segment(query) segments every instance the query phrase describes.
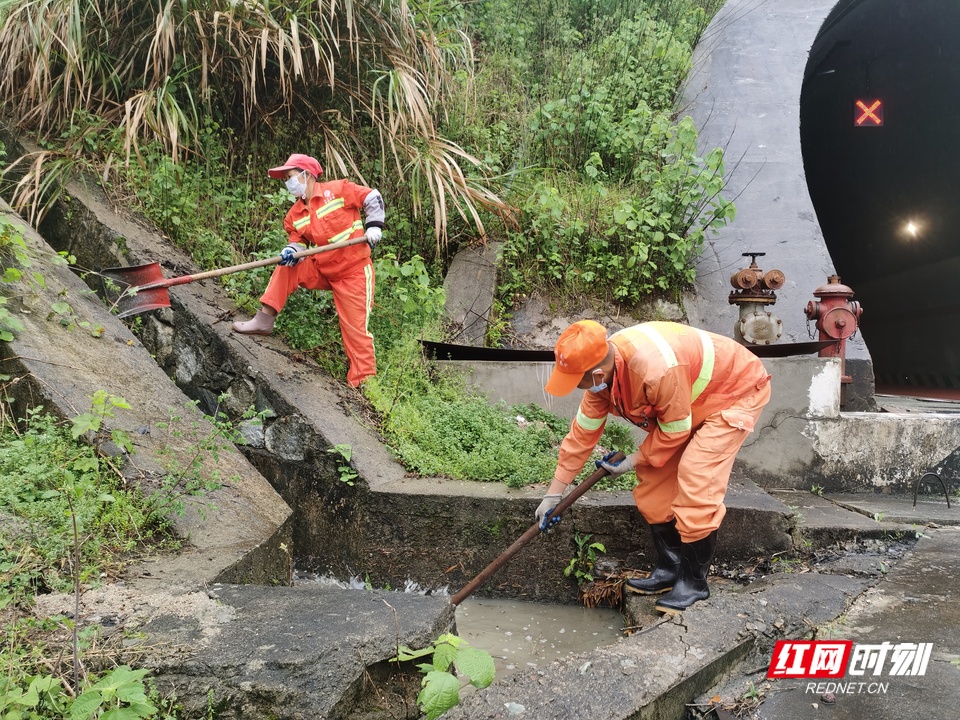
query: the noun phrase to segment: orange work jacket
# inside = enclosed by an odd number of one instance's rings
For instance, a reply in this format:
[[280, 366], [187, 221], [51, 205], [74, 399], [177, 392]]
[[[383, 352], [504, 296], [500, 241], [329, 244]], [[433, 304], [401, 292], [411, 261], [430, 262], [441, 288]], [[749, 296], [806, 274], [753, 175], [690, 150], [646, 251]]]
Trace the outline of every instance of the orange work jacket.
[[560, 448], [556, 479], [569, 484], [582, 469], [601, 436], [609, 413], [621, 417], [646, 430], [648, 434], [641, 444], [636, 465], [662, 467], [686, 442], [692, 433], [710, 416], [731, 407], [741, 398], [753, 394], [771, 379], [760, 360], [743, 346], [731, 339], [678, 323], [649, 322], [619, 331], [609, 338], [615, 349], [615, 367], [609, 387], [600, 393], [585, 392], [577, 414]]
[[[364, 229], [360, 213], [365, 199], [372, 189], [358, 185], [348, 180], [342, 179], [315, 184], [314, 191], [308, 202], [298, 198], [284, 218], [284, 229], [289, 233], [289, 242], [321, 246], [332, 244], [363, 235]], [[339, 250], [323, 253], [310, 258], [318, 264], [322, 273], [329, 277], [339, 276], [365, 264], [371, 258], [370, 247], [363, 242]]]

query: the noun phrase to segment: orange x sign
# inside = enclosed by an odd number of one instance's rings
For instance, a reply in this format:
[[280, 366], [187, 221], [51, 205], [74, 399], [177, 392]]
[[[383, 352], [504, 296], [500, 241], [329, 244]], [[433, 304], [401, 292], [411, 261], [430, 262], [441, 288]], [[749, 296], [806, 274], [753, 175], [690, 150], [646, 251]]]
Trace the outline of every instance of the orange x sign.
[[855, 104], [856, 108], [862, 113], [857, 117], [855, 109], [855, 126], [883, 126], [883, 112], [881, 99], [873, 100], [870, 105], [861, 100], [857, 100]]

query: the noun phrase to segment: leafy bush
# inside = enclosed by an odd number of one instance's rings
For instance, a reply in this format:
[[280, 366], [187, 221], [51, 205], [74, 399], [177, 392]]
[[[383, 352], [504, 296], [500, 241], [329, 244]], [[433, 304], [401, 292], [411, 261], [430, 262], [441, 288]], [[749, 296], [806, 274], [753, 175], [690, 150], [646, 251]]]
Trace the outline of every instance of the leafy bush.
[[[548, 1], [547, 12], [517, 15], [499, 1], [471, 6], [471, 18], [487, 52], [476, 79], [477, 116], [460, 131], [492, 161], [510, 169], [502, 195], [518, 208], [518, 230], [506, 229], [500, 263], [499, 298], [506, 306], [535, 290], [557, 297], [577, 296], [633, 305], [653, 295], [675, 293], [693, 281], [694, 261], [708, 232], [733, 219], [733, 206], [720, 196], [724, 172], [722, 151], [714, 150], [702, 159], [697, 156], [696, 132], [690, 119], [675, 120], [674, 100], [679, 86], [689, 70], [693, 47], [720, 3], [716, 0], [649, 0], [640, 4], [611, 0]], [[487, 132], [470, 132], [481, 121]]]

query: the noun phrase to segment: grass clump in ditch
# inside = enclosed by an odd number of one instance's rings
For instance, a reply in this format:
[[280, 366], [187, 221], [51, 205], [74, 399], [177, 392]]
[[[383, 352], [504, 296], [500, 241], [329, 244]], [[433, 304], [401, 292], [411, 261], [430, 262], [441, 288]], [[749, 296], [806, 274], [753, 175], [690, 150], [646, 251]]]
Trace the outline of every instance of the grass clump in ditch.
[[[466, 480], [503, 482], [511, 487], [521, 487], [535, 483], [549, 482], [555, 470], [559, 446], [569, 427], [569, 421], [534, 405], [491, 404], [485, 396], [469, 388], [459, 374], [440, 370], [420, 359], [416, 341], [412, 340], [405, 345], [397, 347], [375, 376], [365, 384], [365, 393], [383, 419], [381, 430], [405, 466], [418, 474], [446, 476]], [[595, 453], [596, 459], [609, 450], [631, 451], [636, 445], [628, 427], [619, 423], [609, 423]], [[608, 482], [606, 488], [632, 487], [632, 479]], [[586, 477], [593, 471], [593, 463], [588, 463], [581, 476]]]

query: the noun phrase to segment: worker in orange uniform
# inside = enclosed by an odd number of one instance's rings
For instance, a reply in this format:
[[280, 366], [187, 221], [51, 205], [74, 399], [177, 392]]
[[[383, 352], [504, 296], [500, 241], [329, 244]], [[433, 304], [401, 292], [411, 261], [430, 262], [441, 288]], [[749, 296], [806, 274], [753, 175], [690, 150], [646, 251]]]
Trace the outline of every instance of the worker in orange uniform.
[[628, 589], [644, 594], [662, 594], [655, 607], [661, 612], [676, 613], [709, 596], [707, 575], [715, 550], [718, 529], [726, 512], [723, 502], [735, 456], [756, 423], [770, 396], [770, 377], [758, 358], [734, 340], [677, 323], [651, 322], [620, 330], [608, 339], [604, 327], [586, 319], [572, 324], [562, 333], [555, 347], [556, 364], [544, 390], [561, 397], [578, 388], [586, 390], [570, 429], [560, 447], [557, 471], [535, 514], [543, 531], [560, 520], [553, 512], [569, 484], [581, 470], [599, 440], [609, 413], [625, 418], [648, 432], [639, 448], [617, 464], [610, 462], [612, 453], [597, 463], [615, 477], [634, 469], [638, 481], [633, 493], [638, 510], [650, 525], [657, 556], [656, 567], [647, 578], [627, 580]]
[[[272, 333], [276, 317], [292, 293], [299, 287], [332, 291], [345, 351], [349, 361], [347, 382], [355, 388], [367, 378], [376, 374], [374, 343], [367, 326], [373, 302], [375, 279], [370, 250], [381, 240], [385, 216], [384, 202], [378, 190], [358, 185], [346, 180], [318, 181], [323, 171], [318, 160], [306, 155], [293, 153], [283, 165], [267, 170], [270, 177], [283, 180], [296, 200], [284, 218], [284, 228], [290, 236], [261, 300], [261, 308], [252, 320], [233, 323], [233, 331], [244, 334], [268, 335]], [[323, 246], [362, 236], [368, 241], [335, 251], [299, 258], [293, 256], [310, 245]]]

